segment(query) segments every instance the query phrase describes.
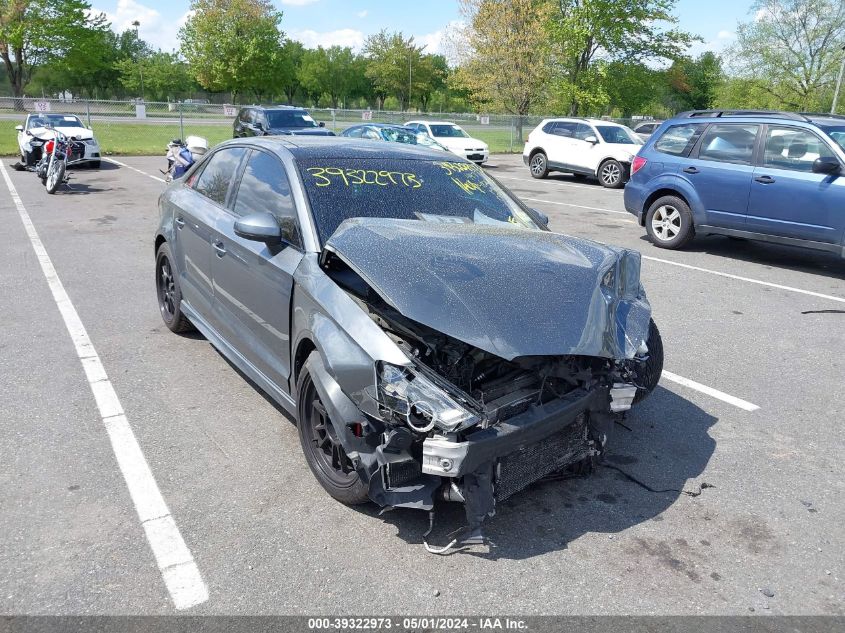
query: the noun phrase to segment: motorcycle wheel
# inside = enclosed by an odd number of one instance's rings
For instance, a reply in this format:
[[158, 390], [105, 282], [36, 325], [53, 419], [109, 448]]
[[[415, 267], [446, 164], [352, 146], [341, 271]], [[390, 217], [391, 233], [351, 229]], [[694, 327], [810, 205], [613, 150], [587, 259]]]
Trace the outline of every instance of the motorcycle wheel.
[[54, 194], [64, 179], [65, 169], [65, 163], [60, 160], [55, 160], [50, 167], [46, 179], [45, 184], [48, 194]]

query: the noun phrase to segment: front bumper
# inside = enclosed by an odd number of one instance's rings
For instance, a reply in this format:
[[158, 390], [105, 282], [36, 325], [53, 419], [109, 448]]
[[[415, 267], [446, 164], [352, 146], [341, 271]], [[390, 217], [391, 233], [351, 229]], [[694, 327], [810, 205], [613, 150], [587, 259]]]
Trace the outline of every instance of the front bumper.
[[451, 152], [461, 157], [476, 163], [481, 163], [486, 162], [489, 158], [489, 149], [472, 148], [470, 149], [450, 149]]
[[442, 437], [428, 438], [423, 443], [422, 470], [424, 474], [437, 475], [443, 477], [458, 478], [474, 472], [484, 465], [540, 442], [566, 429], [582, 419], [582, 415], [590, 411], [608, 411], [609, 394], [607, 389], [597, 389], [589, 392], [577, 391], [566, 398], [533, 407], [524, 413], [504, 421], [496, 426], [474, 432], [461, 442], [454, 442]]

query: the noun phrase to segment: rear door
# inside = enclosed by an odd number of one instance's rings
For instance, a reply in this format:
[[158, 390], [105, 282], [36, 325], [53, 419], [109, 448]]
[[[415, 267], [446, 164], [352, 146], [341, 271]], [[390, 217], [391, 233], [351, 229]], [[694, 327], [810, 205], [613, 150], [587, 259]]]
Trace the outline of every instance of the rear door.
[[753, 162], [756, 143], [762, 125], [753, 123], [714, 123], [707, 128], [689, 158], [682, 160], [678, 174], [692, 184], [704, 208], [705, 216], [704, 224], [727, 228], [744, 229], [754, 168]]
[[226, 148], [215, 152], [207, 159], [201, 171], [192, 175], [189, 182], [173, 198], [175, 206], [173, 211], [175, 228], [174, 254], [180, 274], [180, 285], [184, 299], [202, 318], [211, 323], [212, 319], [213, 289], [211, 273], [213, 228], [224, 211], [232, 178], [246, 152], [245, 148]]
[[544, 141], [544, 148], [546, 151], [548, 161], [552, 166], [561, 168], [571, 166], [573, 157], [573, 142], [576, 126], [575, 122], [558, 121], [549, 124], [548, 129], [544, 127], [546, 134]]
[[[598, 167], [598, 163], [603, 149], [601, 145], [603, 141], [597, 132], [591, 126], [584, 123], [577, 123], [575, 129], [574, 138], [572, 142], [572, 165], [586, 172], [595, 173]], [[589, 137], [595, 138], [598, 142], [596, 143], [586, 142]]]
[[817, 174], [812, 171], [814, 161], [819, 158], [839, 159], [823, 139], [808, 129], [784, 125], [768, 125], [760, 165], [755, 169], [748, 211], [748, 230], [768, 234], [826, 243], [840, 243], [845, 222], [845, 177], [839, 175]]
[[[255, 149], [247, 158], [243, 173], [230, 201], [228, 213], [219, 215], [214, 238], [215, 253], [212, 265], [216, 320], [223, 335], [252, 366], [285, 391], [290, 372], [290, 312], [294, 273], [303, 256], [302, 246], [289, 179], [280, 160], [272, 154]], [[274, 215], [282, 228], [285, 244], [269, 244], [245, 239], [235, 235], [234, 226], [236, 219], [256, 212], [267, 212]]]

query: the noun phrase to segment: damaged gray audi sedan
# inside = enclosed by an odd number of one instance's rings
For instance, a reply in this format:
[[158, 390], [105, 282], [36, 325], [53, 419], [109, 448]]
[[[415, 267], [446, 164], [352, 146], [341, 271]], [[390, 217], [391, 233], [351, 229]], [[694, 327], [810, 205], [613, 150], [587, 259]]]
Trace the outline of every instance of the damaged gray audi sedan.
[[159, 200], [161, 218], [155, 239], [157, 297], [164, 322], [175, 333], [195, 327], [226, 357], [296, 419], [306, 461], [317, 480], [335, 499], [352, 505], [370, 500], [384, 507], [409, 507], [432, 512], [437, 502], [463, 502], [469, 527], [460, 544], [483, 543], [481, 526], [502, 500], [555, 471], [586, 469], [602, 453], [615, 417], [646, 396], [658, 384], [664, 350], [640, 281], [640, 254], [548, 231], [545, 215], [528, 208], [475, 164], [421, 148], [333, 138], [265, 137], [224, 142], [168, 187]]

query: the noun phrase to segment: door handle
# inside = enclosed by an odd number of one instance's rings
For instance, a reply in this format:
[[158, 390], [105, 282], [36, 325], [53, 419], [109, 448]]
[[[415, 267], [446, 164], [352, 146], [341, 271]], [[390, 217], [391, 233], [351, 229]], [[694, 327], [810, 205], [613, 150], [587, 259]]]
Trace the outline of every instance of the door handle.
[[179, 229], [183, 228], [185, 224], [185, 220], [181, 217], [176, 217], [174, 221], [175, 221], [175, 223]]
[[683, 169], [684, 172], [690, 174], [695, 174], [699, 173], [699, 171], [696, 167], [692, 166]]
[[216, 240], [211, 244], [216, 251], [219, 257], [223, 257], [227, 252], [224, 245], [222, 241]]
[[760, 183], [765, 184], [771, 184], [775, 182], [775, 179], [770, 176], [766, 175], [758, 177], [757, 176], [754, 180]]

